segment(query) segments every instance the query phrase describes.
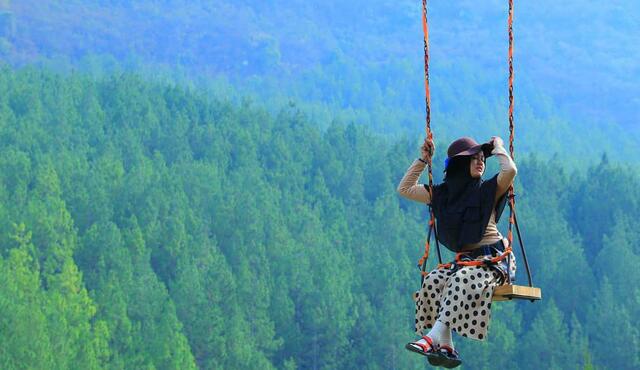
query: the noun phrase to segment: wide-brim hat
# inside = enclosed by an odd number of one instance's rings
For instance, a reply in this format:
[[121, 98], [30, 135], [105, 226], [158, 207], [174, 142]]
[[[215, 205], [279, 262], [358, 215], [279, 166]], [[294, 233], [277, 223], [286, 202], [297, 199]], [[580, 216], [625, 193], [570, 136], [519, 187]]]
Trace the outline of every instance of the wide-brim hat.
[[456, 157], [463, 156], [471, 156], [483, 151], [485, 158], [490, 157], [494, 146], [490, 143], [486, 143], [480, 144], [473, 139], [469, 137], [463, 137], [458, 139], [451, 143], [447, 151], [447, 155], [449, 159]]

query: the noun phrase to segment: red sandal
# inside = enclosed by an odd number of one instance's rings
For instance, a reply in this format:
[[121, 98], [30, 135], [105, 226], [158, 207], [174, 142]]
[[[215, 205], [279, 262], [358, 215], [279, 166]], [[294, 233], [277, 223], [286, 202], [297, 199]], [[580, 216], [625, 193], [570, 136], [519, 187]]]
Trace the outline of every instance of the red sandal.
[[425, 344], [417, 342], [411, 342], [406, 344], [405, 348], [413, 352], [426, 356], [430, 354], [435, 354], [437, 349], [433, 343], [433, 341], [430, 337], [426, 336], [421, 336], [427, 343]]
[[427, 342], [426, 344], [415, 342], [411, 342], [406, 345], [405, 348], [413, 352], [418, 353], [427, 357], [429, 363], [434, 366], [440, 366], [443, 360], [443, 356], [438, 353], [438, 349], [431, 338], [427, 336], [421, 337]]

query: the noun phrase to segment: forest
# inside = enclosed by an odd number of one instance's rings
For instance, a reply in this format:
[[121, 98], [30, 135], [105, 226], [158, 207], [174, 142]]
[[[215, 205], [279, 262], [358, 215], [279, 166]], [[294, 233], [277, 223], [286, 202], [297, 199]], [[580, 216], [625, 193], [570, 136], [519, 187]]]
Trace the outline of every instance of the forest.
[[[0, 67], [0, 308], [0, 368], [5, 369], [245, 369], [348, 369], [421, 369], [425, 359], [408, 353], [402, 346], [414, 337], [411, 293], [420, 285], [416, 266], [426, 235], [427, 209], [398, 197], [395, 186], [419, 151], [419, 134], [390, 139], [362, 125], [334, 120], [325, 128], [292, 102], [273, 109], [247, 99], [238, 102], [197, 88], [147, 79], [127, 73], [98, 78], [81, 73], [62, 74], [43, 69]], [[607, 154], [586, 158], [570, 169], [560, 160], [531, 153], [515, 156], [519, 170], [516, 185], [518, 213], [536, 286], [543, 288], [543, 301], [496, 303], [487, 342], [455, 341], [469, 369], [521, 368], [526, 369], [628, 369], [640, 367], [637, 345], [640, 337], [634, 318], [640, 317], [639, 251], [640, 173], [632, 166], [612, 161]], [[438, 140], [435, 173], [440, 175], [446, 141]], [[526, 284], [524, 269], [520, 266], [517, 282]], [[609, 351], [609, 344], [630, 350]]]
[[[428, 208], [400, 197], [395, 187], [419, 153], [425, 125], [423, 50], [419, 2], [411, 0], [338, 1], [256, 0], [0, 0], [0, 369], [424, 369], [426, 360], [405, 350], [404, 345], [415, 338], [413, 293], [420, 285], [419, 262], [428, 231]], [[518, 217], [535, 286], [542, 288], [542, 301], [495, 302], [487, 341], [479, 342], [453, 337], [467, 369], [640, 369], [640, 330], [633, 320], [640, 316], [640, 167], [636, 159], [640, 145], [640, 63], [640, 2], [541, 1], [515, 3], [515, 188]], [[447, 144], [465, 134], [485, 143], [493, 134], [508, 140], [506, 0], [429, 1], [432, 107], [432, 125], [436, 142], [434, 181], [441, 182]], [[520, 252], [517, 284], [528, 283]], [[489, 159], [486, 177], [498, 171], [496, 159]], [[432, 251], [428, 267], [436, 266], [436, 253]]]

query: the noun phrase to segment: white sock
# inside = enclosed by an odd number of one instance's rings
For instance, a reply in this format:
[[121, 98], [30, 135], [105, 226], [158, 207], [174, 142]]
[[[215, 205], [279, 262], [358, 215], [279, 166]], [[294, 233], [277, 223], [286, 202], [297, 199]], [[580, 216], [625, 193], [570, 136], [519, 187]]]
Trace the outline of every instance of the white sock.
[[449, 327], [445, 324], [438, 320], [437, 319], [433, 327], [427, 335], [429, 337], [433, 340], [435, 344], [442, 345], [447, 345], [453, 348], [453, 344], [452, 340], [451, 331]]

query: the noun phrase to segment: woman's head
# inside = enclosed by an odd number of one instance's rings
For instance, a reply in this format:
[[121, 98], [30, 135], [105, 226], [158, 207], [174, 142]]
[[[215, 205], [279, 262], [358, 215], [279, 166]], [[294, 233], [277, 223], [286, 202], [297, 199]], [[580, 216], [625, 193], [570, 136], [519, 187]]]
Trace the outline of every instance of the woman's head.
[[449, 147], [447, 151], [448, 156], [445, 168], [446, 173], [445, 180], [454, 178], [465, 179], [479, 179], [484, 174], [486, 157], [491, 154], [491, 144], [479, 144], [471, 138], [467, 137], [463, 137], [454, 141]]
[[458, 156], [453, 158], [449, 161], [446, 169], [445, 180], [455, 178], [466, 179], [468, 180], [481, 178], [484, 173], [486, 166], [486, 160], [482, 151], [471, 156]]

